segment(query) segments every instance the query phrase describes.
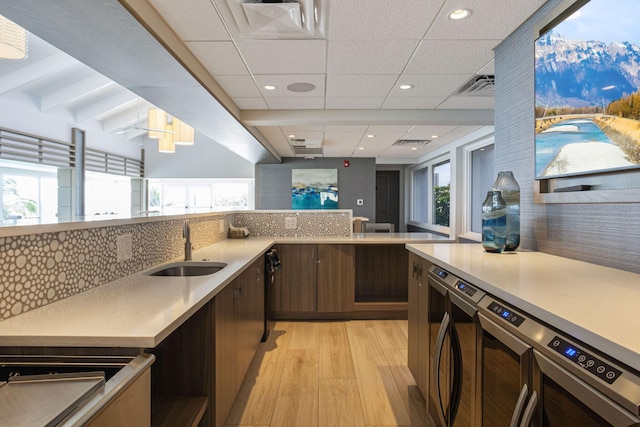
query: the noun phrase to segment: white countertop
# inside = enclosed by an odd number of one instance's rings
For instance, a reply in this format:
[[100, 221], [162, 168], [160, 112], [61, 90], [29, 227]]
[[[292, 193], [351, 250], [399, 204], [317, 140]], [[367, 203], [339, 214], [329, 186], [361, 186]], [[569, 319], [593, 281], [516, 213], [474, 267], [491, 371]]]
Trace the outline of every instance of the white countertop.
[[640, 275], [633, 273], [537, 252], [520, 251], [498, 254], [484, 252], [480, 244], [406, 244], [409, 250], [502, 300], [634, 368], [640, 371], [640, 341], [636, 329], [640, 323]]
[[[369, 233], [346, 238], [317, 238], [313, 239], [265, 238], [228, 239], [205, 248], [193, 252], [193, 261], [205, 259], [229, 264], [224, 269], [212, 275], [195, 277], [154, 277], [144, 275], [142, 271], [0, 322], [0, 346], [42, 346], [151, 348], [156, 346], [186, 320], [209, 301], [247, 267], [275, 243], [376, 244], [403, 244], [407, 242], [446, 240], [445, 238], [427, 233]], [[169, 262], [181, 261], [175, 259]]]

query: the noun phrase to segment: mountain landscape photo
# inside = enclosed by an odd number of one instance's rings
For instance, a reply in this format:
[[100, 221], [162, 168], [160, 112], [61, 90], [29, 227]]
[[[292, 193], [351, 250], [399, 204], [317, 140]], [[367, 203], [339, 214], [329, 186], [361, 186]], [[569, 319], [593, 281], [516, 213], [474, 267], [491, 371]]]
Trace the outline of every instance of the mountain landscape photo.
[[[535, 57], [536, 177], [543, 178], [640, 167], [640, 34], [636, 17], [640, 15], [640, 2], [592, 0], [537, 40], [535, 46]], [[627, 8], [622, 15], [618, 9]], [[621, 16], [634, 17], [620, 20]]]

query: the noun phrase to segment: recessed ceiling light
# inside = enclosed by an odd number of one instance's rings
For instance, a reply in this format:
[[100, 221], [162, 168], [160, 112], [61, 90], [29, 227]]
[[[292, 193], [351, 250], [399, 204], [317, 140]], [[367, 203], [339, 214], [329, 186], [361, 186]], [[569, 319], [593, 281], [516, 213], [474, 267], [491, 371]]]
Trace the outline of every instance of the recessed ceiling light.
[[295, 138], [295, 134], [290, 134], [289, 133], [288, 138]]
[[367, 138], [373, 138], [376, 136], [373, 134], [369, 134], [365, 136], [367, 136]]
[[432, 135], [431, 138], [434, 139], [438, 138], [440, 136], [436, 135]]
[[266, 90], [275, 90], [277, 87], [273, 85], [265, 85], [264, 88]]
[[398, 87], [402, 90], [406, 90], [411, 89], [415, 86], [408, 84], [403, 84]]
[[448, 18], [452, 20], [461, 20], [466, 18], [470, 16], [471, 14], [471, 10], [467, 9], [459, 9], [449, 13]]
[[416, 147], [412, 147], [411, 150], [413, 151], [417, 151], [418, 148]]
[[365, 147], [358, 147], [359, 150], [365, 150]]

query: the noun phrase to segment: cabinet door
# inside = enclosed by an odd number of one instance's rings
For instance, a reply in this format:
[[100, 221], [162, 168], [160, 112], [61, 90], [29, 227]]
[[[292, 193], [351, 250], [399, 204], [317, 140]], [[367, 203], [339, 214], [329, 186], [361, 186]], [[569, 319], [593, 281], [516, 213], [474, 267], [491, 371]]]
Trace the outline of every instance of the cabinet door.
[[413, 253], [409, 253], [409, 260], [408, 295], [408, 367], [417, 383], [419, 375], [418, 363], [419, 353], [418, 349], [419, 339], [419, 314], [420, 294], [418, 274], [420, 263], [420, 258]]
[[355, 294], [355, 245], [318, 245], [317, 280], [317, 312], [347, 312], [354, 310]]
[[237, 357], [238, 335], [238, 306], [237, 302], [238, 296], [238, 291], [235, 280], [216, 296], [214, 300], [215, 306], [214, 320], [215, 324], [215, 390], [213, 394], [215, 398], [215, 425], [219, 427], [223, 426], [239, 390]]
[[236, 279], [238, 287], [238, 291], [239, 317], [237, 321], [237, 377], [240, 384], [243, 381], [250, 364], [257, 350], [263, 333], [264, 293], [263, 282], [262, 278], [264, 274], [262, 261], [257, 261], [247, 269]]
[[408, 366], [423, 396], [427, 397], [428, 383], [428, 368], [429, 348], [428, 321], [427, 317], [428, 309], [428, 294], [427, 277], [428, 269], [431, 264], [427, 261], [410, 252], [409, 257], [408, 318]]
[[316, 270], [317, 250], [316, 245], [306, 245], [278, 245], [277, 249], [281, 263], [281, 268], [276, 275], [277, 279], [273, 287], [272, 311], [293, 312], [316, 312], [316, 286], [317, 274]]

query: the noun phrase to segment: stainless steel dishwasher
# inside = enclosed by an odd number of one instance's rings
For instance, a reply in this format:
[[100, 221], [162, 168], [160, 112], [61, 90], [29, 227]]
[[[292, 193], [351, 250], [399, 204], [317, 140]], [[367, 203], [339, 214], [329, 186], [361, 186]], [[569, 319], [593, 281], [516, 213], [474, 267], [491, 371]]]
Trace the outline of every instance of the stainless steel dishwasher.
[[477, 337], [479, 325], [477, 313], [477, 303], [484, 296], [484, 292], [437, 266], [433, 266], [429, 269], [428, 280], [428, 319], [430, 340], [427, 408], [437, 426], [475, 426], [478, 421], [478, 413], [476, 409], [476, 396], [479, 390], [478, 373]]
[[[555, 329], [525, 313], [487, 294], [479, 304], [481, 321], [492, 325], [497, 334], [517, 336], [532, 349], [530, 385], [532, 397], [519, 403], [516, 426], [526, 427], [533, 426], [568, 426], [593, 427], [612, 426], [621, 427], [640, 425], [640, 374], [616, 361], [601, 349], [596, 349], [561, 331]], [[497, 367], [498, 375], [506, 382], [510, 374], [502, 361]], [[489, 388], [485, 382], [484, 398], [499, 388]]]
[[0, 424], [14, 427], [27, 426], [75, 426], [132, 425], [150, 425], [151, 407], [150, 368], [156, 357], [148, 353], [130, 357], [29, 355], [0, 355], [0, 403]]

